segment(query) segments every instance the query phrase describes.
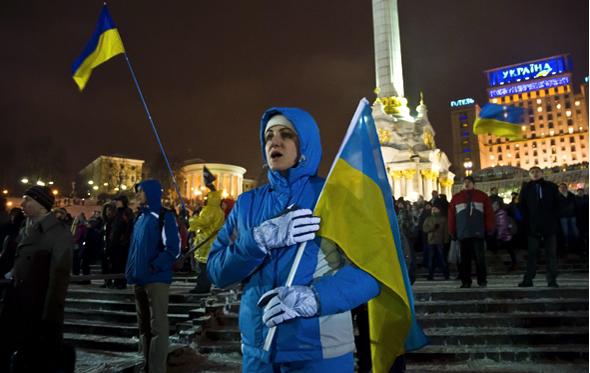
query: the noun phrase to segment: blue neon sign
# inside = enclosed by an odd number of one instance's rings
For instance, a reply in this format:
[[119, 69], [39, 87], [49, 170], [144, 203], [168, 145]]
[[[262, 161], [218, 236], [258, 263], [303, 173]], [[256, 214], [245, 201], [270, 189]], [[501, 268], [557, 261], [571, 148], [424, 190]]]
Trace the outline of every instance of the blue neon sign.
[[572, 65], [570, 55], [563, 55], [547, 59], [534, 61], [508, 67], [496, 69], [488, 71], [488, 79], [490, 87], [537, 79], [544, 78], [549, 76], [571, 71]]
[[492, 98], [515, 94], [516, 94], [554, 87], [566, 85], [570, 84], [570, 80], [569, 76], [560, 76], [562, 77], [550, 78], [542, 80], [537, 80], [512, 86], [495, 88], [489, 90], [489, 97]]
[[475, 102], [476, 101], [472, 98], [466, 98], [462, 99], [456, 100], [450, 102], [450, 106], [453, 107], [459, 107], [474, 104]]

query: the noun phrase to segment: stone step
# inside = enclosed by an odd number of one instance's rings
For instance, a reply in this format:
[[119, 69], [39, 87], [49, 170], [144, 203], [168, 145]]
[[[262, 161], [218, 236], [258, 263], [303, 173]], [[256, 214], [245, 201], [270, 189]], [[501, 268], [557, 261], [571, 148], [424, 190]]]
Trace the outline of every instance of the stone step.
[[[135, 295], [132, 288], [129, 286], [125, 289], [120, 290], [118, 289], [107, 289], [101, 288], [93, 283], [92, 285], [82, 285], [70, 284], [68, 289], [67, 298], [74, 299], [89, 299], [87, 298], [98, 300], [117, 300], [122, 301], [135, 302]], [[171, 289], [171, 293], [168, 300], [172, 303], [183, 303], [192, 299], [199, 300], [200, 302], [201, 297], [191, 297], [191, 295], [174, 292], [178, 289]]]
[[64, 341], [65, 341], [73, 345], [77, 348], [101, 350], [114, 351], [123, 351], [127, 352], [138, 351], [138, 337], [125, 337], [107, 336], [71, 333], [64, 333]]
[[199, 342], [197, 348], [200, 353], [205, 354], [220, 353], [218, 354], [237, 353], [241, 353], [241, 343], [236, 341], [216, 341], [214, 342]]
[[[137, 317], [136, 312], [116, 311], [88, 309], [78, 309], [65, 307], [65, 320], [73, 321], [74, 320], [93, 320], [105, 322], [137, 324]], [[169, 313], [168, 316], [170, 324], [173, 325], [188, 320], [188, 314], [173, 314]]]
[[484, 299], [476, 301], [468, 300], [419, 302], [415, 302], [415, 310], [416, 314], [445, 313], [498, 313], [535, 312], [581, 311], [588, 310], [588, 298], [561, 299], [557, 300], [548, 298], [541, 298], [539, 299], [503, 299], [499, 300], [493, 299]]
[[545, 344], [549, 341], [559, 341], [560, 344], [570, 344], [570, 345], [587, 343], [589, 335], [588, 327], [572, 327], [528, 328], [505, 328], [473, 327], [431, 328], [423, 330], [429, 338], [432, 345], [527, 345], [532, 346]]
[[420, 325], [424, 328], [473, 327], [502, 327], [507, 328], [511, 327], [532, 328], [548, 327], [569, 326], [575, 326], [588, 327], [588, 311], [565, 311], [551, 313], [543, 312], [533, 312], [512, 314], [500, 313], [495, 313], [477, 314], [467, 313], [461, 314], [435, 313], [424, 315], [417, 314], [416, 317]]
[[407, 358], [409, 362], [431, 363], [435, 362], [439, 362], [443, 363], [487, 359], [499, 362], [513, 362], [548, 360], [557, 360], [573, 362], [587, 362], [589, 357], [588, 350], [588, 343], [584, 344], [570, 344], [548, 345], [524, 346], [500, 345], [468, 345], [462, 346], [442, 345], [433, 345], [427, 346], [418, 351], [408, 353]]
[[556, 361], [549, 361], [520, 362], [516, 361], [506, 362], [499, 362], [488, 359], [479, 359], [468, 361], [455, 363], [435, 364], [428, 362], [423, 363], [411, 362], [407, 363], [406, 368], [406, 373], [472, 373], [476, 372], [489, 373], [552, 373], [556, 372], [563, 373], [584, 373], [588, 372], [588, 363], [580, 362], [577, 363]]
[[219, 327], [214, 329], [206, 329], [205, 334], [206, 338], [211, 341], [233, 341], [240, 342], [241, 338], [240, 330], [236, 327], [224, 328]]
[[468, 291], [463, 289], [431, 289], [431, 291], [414, 291], [414, 299], [416, 303], [432, 301], [442, 301], [475, 300], [493, 299], [497, 300], [504, 299], [516, 300], [521, 299], [554, 298], [582, 298], [588, 294], [588, 288], [581, 287], [577, 288], [516, 288], [510, 289], [478, 288], [473, 288]]
[[137, 323], [132, 324], [128, 324], [96, 321], [92, 320], [66, 320], [64, 323], [64, 332], [68, 333], [83, 334], [87, 335], [104, 336], [133, 337], [138, 335], [138, 330]]
[[[114, 300], [81, 299], [71, 298], [66, 298], [66, 307], [70, 308], [85, 309], [107, 310], [132, 312], [136, 311], [136, 306], [135, 302]], [[188, 312], [200, 306], [200, 304], [190, 303], [169, 303], [169, 313], [190, 313]]]

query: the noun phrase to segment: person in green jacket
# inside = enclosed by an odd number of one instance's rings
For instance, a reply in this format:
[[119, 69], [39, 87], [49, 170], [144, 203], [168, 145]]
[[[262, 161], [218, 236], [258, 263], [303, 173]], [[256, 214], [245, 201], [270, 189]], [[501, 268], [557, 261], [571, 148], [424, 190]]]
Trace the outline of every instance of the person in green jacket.
[[434, 272], [437, 267], [441, 269], [445, 279], [449, 279], [449, 272], [447, 263], [444, 256], [444, 246], [449, 240], [447, 218], [441, 214], [439, 206], [432, 206], [431, 215], [425, 219], [423, 226], [423, 230], [427, 235], [427, 242], [429, 246], [431, 255], [428, 262], [429, 274], [427, 279], [431, 281], [434, 280]]
[[212, 244], [215, 240], [217, 233], [224, 223], [225, 219], [225, 215], [221, 207], [221, 201], [222, 191], [212, 191], [207, 196], [207, 203], [200, 212], [198, 216], [192, 217], [189, 221], [189, 230], [195, 233], [194, 245], [196, 248], [194, 255], [198, 268], [198, 274], [196, 287], [189, 292], [193, 293], [207, 293], [210, 291], [211, 283], [207, 276], [206, 269], [207, 260]]

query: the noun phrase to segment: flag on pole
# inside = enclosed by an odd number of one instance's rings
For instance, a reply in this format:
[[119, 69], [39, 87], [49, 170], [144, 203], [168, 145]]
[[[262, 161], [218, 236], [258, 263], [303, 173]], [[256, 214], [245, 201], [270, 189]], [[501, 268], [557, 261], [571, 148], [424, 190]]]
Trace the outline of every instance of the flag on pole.
[[505, 137], [510, 140], [514, 140], [523, 138], [523, 132], [521, 126], [524, 121], [524, 109], [519, 107], [487, 103], [481, 110], [478, 117], [473, 124], [473, 133], [477, 135], [490, 134], [500, 137]]
[[376, 278], [381, 284], [381, 294], [368, 303], [372, 363], [374, 372], [388, 372], [397, 357], [409, 351], [419, 349], [429, 342], [415, 319], [413, 297], [404, 258], [391, 190], [389, 185], [376, 129], [368, 101], [364, 98], [359, 105], [333, 164], [313, 213], [323, 219], [318, 235], [335, 242], [353, 263]]
[[81, 55], [77, 58], [72, 67], [72, 75], [81, 92], [83, 90], [89, 79], [94, 68], [117, 55], [125, 52], [122, 41], [114, 22], [110, 15], [106, 4], [104, 4], [101, 11], [96, 29]]

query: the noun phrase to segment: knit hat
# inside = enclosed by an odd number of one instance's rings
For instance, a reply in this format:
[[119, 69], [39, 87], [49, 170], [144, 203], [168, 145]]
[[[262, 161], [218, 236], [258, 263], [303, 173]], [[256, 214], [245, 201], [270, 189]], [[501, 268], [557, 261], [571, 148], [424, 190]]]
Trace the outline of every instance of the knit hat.
[[35, 185], [27, 189], [24, 193], [24, 195], [28, 196], [36, 201], [44, 207], [47, 211], [51, 211], [52, 207], [54, 203], [55, 199], [51, 191], [48, 187]]
[[297, 132], [294, 127], [290, 120], [284, 116], [279, 114], [277, 114], [270, 118], [265, 127], [265, 133], [271, 127], [279, 125], [284, 126], [290, 129], [294, 132], [296, 133]]
[[468, 180], [469, 180], [473, 183], [475, 184], [475, 179], [471, 176], [467, 176], [463, 178], [463, 181]]

